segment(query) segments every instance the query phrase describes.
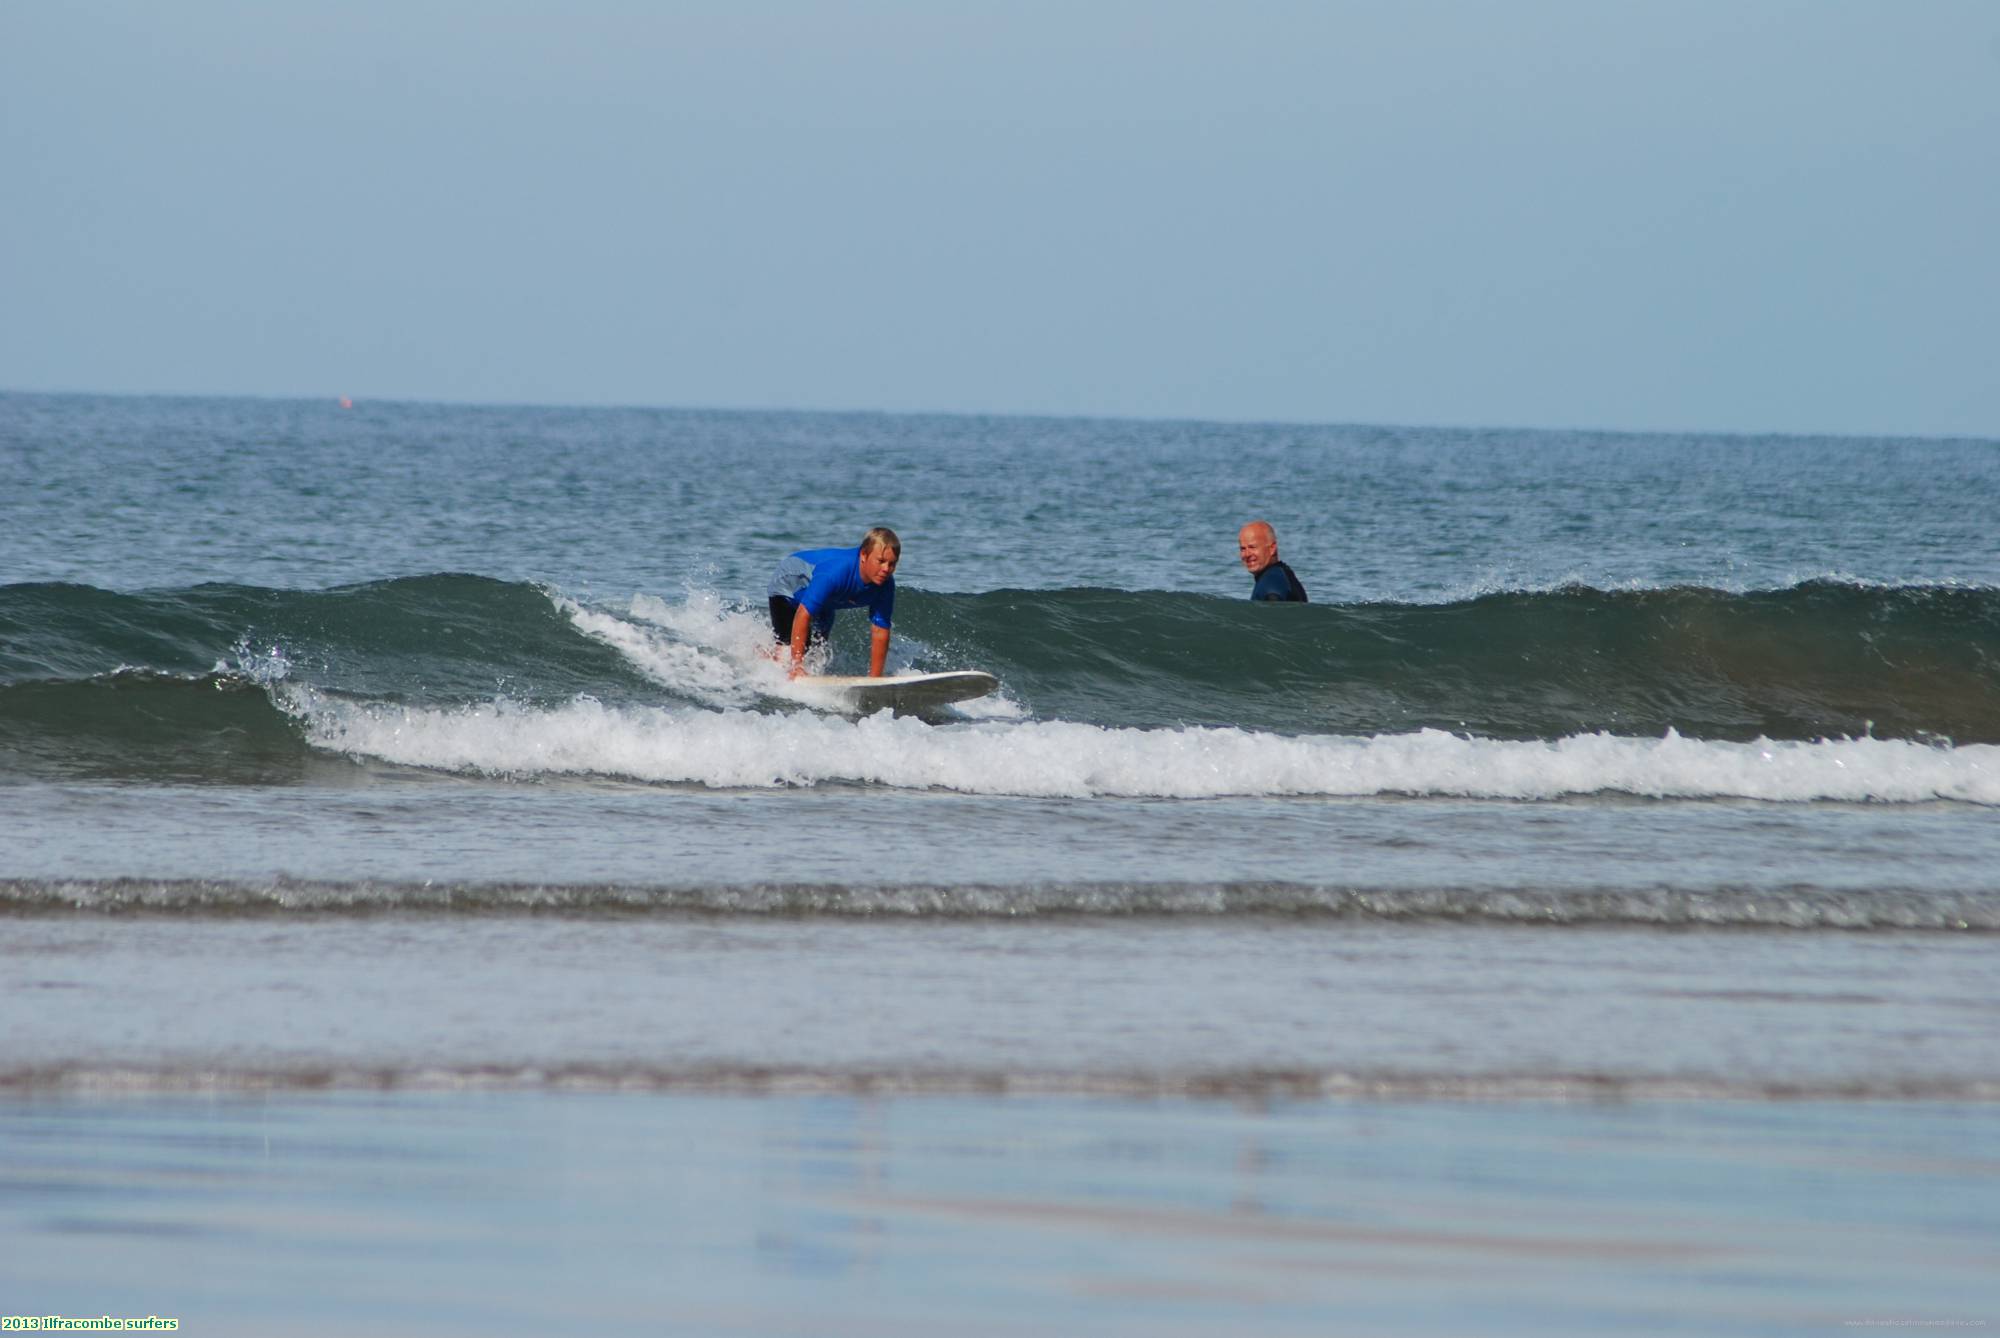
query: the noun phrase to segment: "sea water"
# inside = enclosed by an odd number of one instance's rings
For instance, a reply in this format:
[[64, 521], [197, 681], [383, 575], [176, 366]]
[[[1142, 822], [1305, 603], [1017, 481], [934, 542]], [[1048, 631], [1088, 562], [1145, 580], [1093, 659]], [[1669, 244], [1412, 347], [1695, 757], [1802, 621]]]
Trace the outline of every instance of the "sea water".
[[[187, 1331], [542, 1331], [571, 1305], [600, 1323], [677, 1319], [684, 1331], [1047, 1331], [1785, 1331], [1862, 1323], [1992, 1321], [2000, 1083], [2000, 443], [88, 397], [0, 394], [0, 1061], [0, 1279], [10, 1314], [182, 1313]], [[903, 536], [892, 667], [993, 671], [1000, 693], [928, 719], [829, 714], [765, 658], [764, 582], [778, 557], [887, 523]], [[1232, 540], [1246, 519], [1269, 518], [1313, 603], [1252, 607]], [[852, 613], [836, 625], [828, 668], [862, 668], [866, 633]], [[399, 1240], [447, 1244], [421, 1270]]]

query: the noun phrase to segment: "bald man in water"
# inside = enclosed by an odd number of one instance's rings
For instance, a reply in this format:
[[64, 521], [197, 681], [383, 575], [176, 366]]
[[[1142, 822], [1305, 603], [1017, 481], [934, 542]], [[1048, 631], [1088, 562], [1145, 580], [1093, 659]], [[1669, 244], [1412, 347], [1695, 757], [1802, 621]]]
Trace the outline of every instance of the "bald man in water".
[[1267, 521], [1257, 520], [1244, 525], [1239, 532], [1239, 553], [1242, 563], [1255, 579], [1251, 600], [1261, 602], [1307, 602], [1306, 589], [1287, 564], [1278, 559], [1278, 544], [1274, 529]]

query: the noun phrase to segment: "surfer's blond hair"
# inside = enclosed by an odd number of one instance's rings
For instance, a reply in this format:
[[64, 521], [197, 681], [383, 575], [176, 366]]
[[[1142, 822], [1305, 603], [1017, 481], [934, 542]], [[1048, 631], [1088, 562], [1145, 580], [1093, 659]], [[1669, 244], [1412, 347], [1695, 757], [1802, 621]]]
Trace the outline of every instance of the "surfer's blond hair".
[[864, 554], [872, 552], [877, 548], [885, 546], [899, 557], [901, 550], [900, 539], [892, 529], [884, 526], [877, 526], [868, 531], [861, 542], [858, 550]]

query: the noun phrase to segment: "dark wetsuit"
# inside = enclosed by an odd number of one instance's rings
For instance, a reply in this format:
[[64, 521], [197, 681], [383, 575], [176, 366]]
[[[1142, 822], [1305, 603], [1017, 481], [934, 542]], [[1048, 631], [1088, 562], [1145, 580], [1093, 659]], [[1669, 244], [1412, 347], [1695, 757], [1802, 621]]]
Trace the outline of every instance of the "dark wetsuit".
[[1274, 561], [1257, 574], [1250, 599], [1261, 602], [1308, 602], [1305, 587], [1285, 562]]

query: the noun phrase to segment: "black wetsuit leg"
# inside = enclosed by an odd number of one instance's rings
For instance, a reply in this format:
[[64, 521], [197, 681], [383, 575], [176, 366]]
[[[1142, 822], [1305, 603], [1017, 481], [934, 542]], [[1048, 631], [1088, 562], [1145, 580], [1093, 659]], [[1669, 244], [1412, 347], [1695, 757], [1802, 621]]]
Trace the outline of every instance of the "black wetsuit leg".
[[[779, 643], [789, 646], [798, 605], [796, 601], [785, 596], [771, 595], [768, 600], [774, 635]], [[826, 640], [826, 628], [815, 618], [811, 623], [809, 638], [811, 644], [818, 644]]]

